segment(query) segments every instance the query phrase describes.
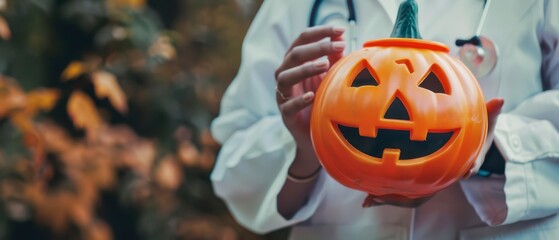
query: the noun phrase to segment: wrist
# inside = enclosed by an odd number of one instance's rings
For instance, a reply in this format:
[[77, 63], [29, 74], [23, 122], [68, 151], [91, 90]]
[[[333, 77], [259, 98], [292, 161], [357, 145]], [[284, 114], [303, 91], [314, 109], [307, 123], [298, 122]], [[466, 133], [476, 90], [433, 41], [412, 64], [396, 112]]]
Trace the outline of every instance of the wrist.
[[298, 178], [305, 178], [316, 174], [321, 169], [321, 165], [317, 158], [313, 148], [302, 147], [298, 146], [296, 151], [296, 155], [294, 160], [291, 165], [288, 171], [288, 175]]
[[318, 167], [313, 173], [307, 176], [300, 176], [294, 175], [289, 172], [287, 177], [290, 181], [298, 183], [308, 183], [314, 181], [319, 175], [321, 171], [322, 167]]

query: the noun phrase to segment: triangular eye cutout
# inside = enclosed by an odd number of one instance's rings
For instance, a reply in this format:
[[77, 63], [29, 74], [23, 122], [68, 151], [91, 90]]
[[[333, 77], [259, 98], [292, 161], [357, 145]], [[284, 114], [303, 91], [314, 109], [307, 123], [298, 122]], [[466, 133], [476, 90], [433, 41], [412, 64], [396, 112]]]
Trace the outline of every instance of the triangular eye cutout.
[[427, 89], [435, 93], [437, 93], [450, 94], [446, 90], [441, 82], [441, 79], [432, 71], [429, 72], [429, 73], [419, 86], [420, 87]]
[[388, 108], [384, 116], [385, 119], [409, 120], [410, 120], [410, 117], [408, 112], [405, 106], [401, 100], [398, 96], [396, 96], [393, 101]]
[[379, 84], [378, 82], [369, 71], [367, 68], [363, 68], [353, 81], [351, 85], [351, 87], [371, 86], [378, 86]]

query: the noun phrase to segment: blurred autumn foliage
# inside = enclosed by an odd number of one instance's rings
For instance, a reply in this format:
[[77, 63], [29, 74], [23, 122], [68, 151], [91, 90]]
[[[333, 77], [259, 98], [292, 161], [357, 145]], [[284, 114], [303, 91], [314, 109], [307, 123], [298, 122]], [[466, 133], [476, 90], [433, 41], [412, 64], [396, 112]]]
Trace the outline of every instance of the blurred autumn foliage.
[[[0, 0], [0, 239], [86, 239], [90, 240], [133, 239], [263, 239], [237, 225], [222, 202], [213, 195], [209, 177], [219, 146], [212, 138], [208, 129], [210, 121], [217, 114], [222, 93], [237, 71], [240, 58], [240, 46], [246, 30], [260, 3], [258, 0], [214, 1], [188, 0]], [[265, 238], [279, 238], [273, 234]]]

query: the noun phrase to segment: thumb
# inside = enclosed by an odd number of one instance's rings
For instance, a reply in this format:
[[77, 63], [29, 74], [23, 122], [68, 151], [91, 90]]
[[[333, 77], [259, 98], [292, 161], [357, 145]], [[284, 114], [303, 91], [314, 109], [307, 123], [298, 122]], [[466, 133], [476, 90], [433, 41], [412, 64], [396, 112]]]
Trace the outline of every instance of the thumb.
[[494, 98], [490, 100], [489, 100], [486, 104], [488, 119], [488, 131], [489, 133], [493, 132], [496, 122], [498, 116], [501, 112], [502, 107], [504, 104], [504, 99], [500, 98]]
[[488, 120], [487, 137], [485, 142], [482, 148], [482, 152], [479, 154], [477, 159], [471, 168], [469, 172], [465, 176], [465, 178], [469, 178], [477, 173], [485, 160], [485, 156], [491, 145], [494, 137], [493, 133], [499, 113], [500, 114], [504, 101], [502, 98], [493, 98], [486, 103], [486, 107]]

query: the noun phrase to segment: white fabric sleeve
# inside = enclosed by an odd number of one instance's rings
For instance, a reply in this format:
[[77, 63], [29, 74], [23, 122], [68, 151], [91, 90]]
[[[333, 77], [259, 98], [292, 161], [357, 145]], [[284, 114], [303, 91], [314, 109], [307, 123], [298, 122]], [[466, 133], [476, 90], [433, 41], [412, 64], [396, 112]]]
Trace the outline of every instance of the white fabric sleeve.
[[264, 233], [307, 220], [315, 211], [322, 198], [325, 179], [324, 172], [320, 175], [314, 190], [306, 204], [289, 220], [284, 219], [277, 211], [277, 196], [286, 180], [288, 169], [295, 157], [296, 147], [294, 140], [284, 125], [275, 100], [275, 88], [274, 71], [280, 64], [291, 41], [289, 25], [289, 6], [296, 5], [279, 0], [268, 0], [263, 3], [248, 32], [243, 45], [241, 66], [236, 77], [227, 90], [223, 98], [219, 117], [212, 122], [212, 133], [217, 140], [223, 144], [211, 176], [215, 193], [223, 199], [237, 221], [246, 228], [257, 233]]
[[463, 188], [467, 198], [483, 221], [490, 225], [508, 224], [526, 220], [540, 218], [559, 213], [559, 11], [559, 1], [547, 1], [546, 17], [540, 42], [543, 58], [541, 75], [544, 88], [550, 89], [521, 102], [513, 111], [500, 115], [495, 128], [495, 143], [506, 161], [504, 177], [487, 179], [476, 177], [460, 182]]
[[248, 129], [237, 131], [222, 147], [218, 161], [211, 176], [216, 194], [225, 200], [228, 207], [238, 222], [248, 229], [258, 233], [264, 233], [294, 224], [310, 218], [317, 208], [323, 195], [324, 173], [320, 176], [307, 204], [303, 207], [289, 220], [283, 218], [277, 211], [277, 196], [286, 180], [288, 169], [294, 158], [296, 147], [290, 133], [283, 126], [281, 117], [274, 116], [264, 118]]

